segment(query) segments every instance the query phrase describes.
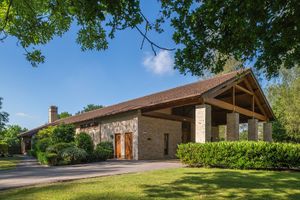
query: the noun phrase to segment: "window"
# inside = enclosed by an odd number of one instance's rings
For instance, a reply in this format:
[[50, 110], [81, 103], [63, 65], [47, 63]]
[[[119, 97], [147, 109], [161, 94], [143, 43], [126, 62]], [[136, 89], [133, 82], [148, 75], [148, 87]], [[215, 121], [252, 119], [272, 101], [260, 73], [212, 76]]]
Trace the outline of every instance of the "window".
[[169, 134], [165, 133], [167, 134], [164, 134], [164, 155], [168, 155], [169, 153]]

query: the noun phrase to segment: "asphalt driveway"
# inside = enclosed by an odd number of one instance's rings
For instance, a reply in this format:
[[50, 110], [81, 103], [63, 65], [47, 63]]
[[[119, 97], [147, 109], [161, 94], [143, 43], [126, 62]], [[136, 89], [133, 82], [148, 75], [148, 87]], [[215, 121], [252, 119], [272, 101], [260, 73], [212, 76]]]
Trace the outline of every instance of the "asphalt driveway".
[[146, 171], [161, 169], [173, 168], [177, 168], [182, 166], [179, 162], [175, 160], [153, 161], [135, 161], [117, 160], [113, 160], [102, 162], [93, 163], [76, 165], [68, 166], [46, 167], [38, 164], [35, 159], [27, 158], [23, 160], [17, 168], [13, 170], [0, 170], [0, 190], [2, 190], [19, 187], [62, 181], [72, 180], [86, 178], [105, 176]]

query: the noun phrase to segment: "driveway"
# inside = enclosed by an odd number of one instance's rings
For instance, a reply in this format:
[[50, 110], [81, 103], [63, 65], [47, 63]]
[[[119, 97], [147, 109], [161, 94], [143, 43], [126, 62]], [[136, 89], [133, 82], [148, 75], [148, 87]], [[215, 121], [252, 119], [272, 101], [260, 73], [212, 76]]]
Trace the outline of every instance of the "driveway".
[[27, 158], [20, 163], [16, 169], [12, 170], [4, 170], [0, 171], [0, 190], [13, 188], [48, 183], [86, 178], [106, 176], [129, 173], [140, 172], [161, 169], [173, 168], [177, 168], [182, 166], [179, 162], [175, 160], [153, 161], [137, 161], [115, 160], [111, 160], [103, 162], [84, 164], [68, 166], [46, 167], [38, 164], [35, 159]]

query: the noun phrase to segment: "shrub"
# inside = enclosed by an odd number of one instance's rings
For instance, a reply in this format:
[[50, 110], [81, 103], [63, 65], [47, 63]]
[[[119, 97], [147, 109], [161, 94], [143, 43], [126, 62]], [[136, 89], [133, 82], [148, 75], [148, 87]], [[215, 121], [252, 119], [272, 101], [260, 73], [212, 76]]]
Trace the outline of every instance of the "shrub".
[[46, 156], [46, 153], [44, 152], [36, 152], [37, 159], [41, 165], [42, 164], [47, 165], [48, 164], [48, 160]]
[[87, 156], [87, 155], [86, 151], [80, 148], [76, 147], [70, 147], [63, 149], [61, 153], [61, 157], [65, 165], [66, 164], [75, 164], [80, 163], [86, 160]]
[[58, 161], [58, 155], [55, 153], [46, 153], [46, 155], [45, 156], [49, 165], [56, 165]]
[[0, 140], [0, 156], [2, 156], [2, 157], [8, 154], [8, 146], [6, 142]]
[[52, 142], [50, 138], [42, 138], [44, 139], [37, 140], [36, 145], [35, 143], [35, 147], [36, 151], [43, 152], [45, 152], [48, 146], [49, 147], [52, 143]]
[[46, 138], [50, 138], [52, 135], [55, 128], [55, 126], [50, 126], [48, 127], [43, 129], [39, 131], [38, 132], [35, 137], [35, 139], [40, 140]]
[[256, 142], [248, 142], [226, 142], [204, 143], [205, 144], [195, 143], [181, 144], [178, 146], [177, 155], [180, 158], [181, 162], [190, 166], [199, 167], [217, 167], [226, 168], [249, 169], [284, 169], [300, 168], [300, 144], [278, 143]]
[[82, 132], [77, 135], [76, 134], [75, 143], [78, 148], [81, 148], [84, 149], [90, 156], [93, 152], [94, 148], [93, 142], [91, 136], [86, 133]]
[[52, 139], [54, 143], [64, 142], [68, 143], [69, 142], [74, 142], [75, 130], [74, 125], [70, 124], [62, 124], [55, 127], [51, 136]]
[[100, 142], [96, 147], [96, 148], [94, 152], [94, 157], [95, 159], [101, 161], [109, 159], [107, 158], [112, 158], [113, 156], [113, 144], [110, 142]]
[[75, 147], [75, 144], [71, 142], [72, 143], [68, 143], [62, 142], [60, 143], [54, 144], [48, 147], [46, 150], [47, 153], [53, 153], [60, 154], [63, 149], [71, 147]]

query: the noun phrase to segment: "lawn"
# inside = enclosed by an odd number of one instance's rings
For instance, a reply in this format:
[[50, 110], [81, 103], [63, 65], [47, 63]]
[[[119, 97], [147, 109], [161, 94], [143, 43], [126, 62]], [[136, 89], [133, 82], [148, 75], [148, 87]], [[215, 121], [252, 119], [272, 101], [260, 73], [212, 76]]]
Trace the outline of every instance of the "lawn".
[[14, 169], [19, 161], [20, 161], [21, 158], [16, 156], [12, 157], [0, 157], [0, 170]]
[[205, 199], [251, 199], [255, 200], [268, 199], [300, 199], [300, 172], [281, 172], [246, 170], [245, 171], [237, 170], [190, 168], [182, 168], [180, 169], [173, 169], [122, 175], [88, 179], [70, 182], [58, 183], [35, 187], [16, 189], [0, 192], [0, 199], [12, 200], [13, 199], [54, 199], [58, 200], [63, 199], [81, 200], [110, 199]]

